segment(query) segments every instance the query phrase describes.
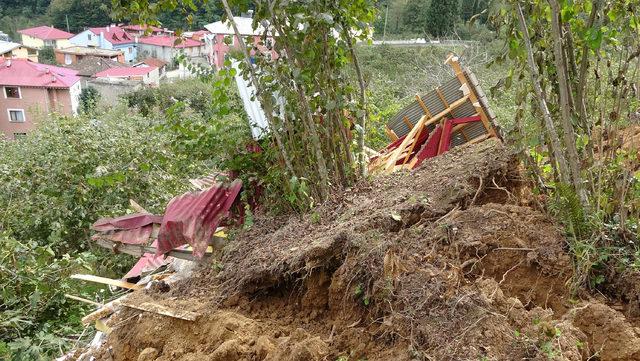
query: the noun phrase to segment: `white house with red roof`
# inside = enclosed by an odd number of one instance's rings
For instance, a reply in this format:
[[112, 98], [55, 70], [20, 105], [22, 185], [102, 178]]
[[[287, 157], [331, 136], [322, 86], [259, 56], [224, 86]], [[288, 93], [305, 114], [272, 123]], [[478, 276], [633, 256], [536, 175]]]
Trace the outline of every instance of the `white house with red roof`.
[[14, 139], [29, 132], [36, 127], [39, 120], [44, 119], [41, 115], [53, 112], [71, 115], [77, 113], [81, 88], [80, 78], [75, 70], [32, 62], [26, 59], [0, 59], [0, 115], [0, 132], [10, 139]]
[[93, 76], [99, 79], [116, 80], [138, 80], [146, 85], [155, 86], [159, 85], [159, 79], [160, 77], [158, 68], [153, 66], [146, 67], [132, 67], [110, 68], [97, 73]]
[[[208, 45], [207, 48], [209, 53], [208, 56], [210, 63], [214, 65], [219, 69], [223, 66], [224, 62], [227, 57], [229, 52], [234, 49], [239, 49], [239, 41], [231, 24], [228, 20], [223, 21], [219, 21], [203, 26], [208, 30], [209, 34], [204, 35], [205, 41]], [[247, 45], [253, 45], [252, 54], [254, 56], [256, 50], [264, 54], [269, 54], [273, 59], [277, 58], [277, 54], [273, 49], [274, 39], [272, 35], [272, 31], [267, 29], [260, 24], [256, 24], [255, 29], [252, 17], [233, 17], [239, 33]], [[267, 35], [264, 42], [262, 38], [266, 33]]]
[[140, 55], [144, 58], [153, 57], [164, 61], [171, 64], [177, 56], [182, 53], [189, 58], [200, 58], [204, 59], [206, 55], [205, 45], [203, 42], [187, 38], [172, 36], [151, 36], [140, 38], [138, 43]]
[[69, 40], [74, 34], [63, 31], [50, 26], [41, 26], [19, 30], [18, 31], [21, 35], [23, 45], [37, 49], [41, 49], [46, 46], [50, 46], [59, 49], [68, 47], [72, 45]]
[[86, 47], [93, 47], [112, 50], [123, 50], [125, 63], [133, 63], [137, 56], [137, 37], [126, 32], [122, 27], [115, 25], [109, 25], [105, 27], [98, 27], [90, 28], [72, 37], [70, 40], [71, 44]]

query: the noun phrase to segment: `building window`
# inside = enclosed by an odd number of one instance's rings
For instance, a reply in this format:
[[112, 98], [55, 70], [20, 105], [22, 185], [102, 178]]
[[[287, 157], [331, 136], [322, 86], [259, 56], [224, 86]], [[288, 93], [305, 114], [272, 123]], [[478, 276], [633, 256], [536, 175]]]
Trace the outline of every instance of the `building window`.
[[90, 42], [92, 39], [92, 38], [91, 34], [87, 34], [87, 37]]
[[8, 109], [9, 118], [10, 122], [20, 122], [20, 123], [25, 121], [25, 117], [24, 110], [20, 109]]
[[16, 98], [20, 99], [21, 97], [20, 88], [18, 87], [4, 87], [5, 94], [5, 98]]
[[69, 54], [65, 54], [64, 57], [65, 64], [68, 65], [72, 64], [72, 56]]
[[129, 46], [128, 51], [130, 55], [132, 53], [132, 49], [134, 48], [130, 47]]

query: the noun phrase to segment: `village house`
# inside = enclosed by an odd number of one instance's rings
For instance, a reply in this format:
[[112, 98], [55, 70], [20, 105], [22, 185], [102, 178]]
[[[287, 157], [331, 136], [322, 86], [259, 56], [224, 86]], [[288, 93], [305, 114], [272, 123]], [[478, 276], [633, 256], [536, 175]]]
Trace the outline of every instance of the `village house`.
[[99, 72], [94, 75], [97, 79], [116, 80], [122, 79], [138, 81], [146, 85], [153, 86], [159, 86], [159, 68], [150, 66], [148, 67], [137, 67], [115, 68], [110, 68], [103, 71]]
[[[204, 26], [211, 33], [204, 36], [209, 49], [208, 57], [211, 65], [215, 65], [218, 70], [222, 67], [229, 52], [234, 49], [239, 49], [239, 42], [233, 28], [228, 20], [226, 21], [218, 21]], [[267, 37], [263, 45], [261, 37], [265, 34], [266, 30], [263, 26], [259, 25], [256, 29], [253, 29], [253, 19], [250, 17], [234, 17], [235, 22], [241, 35], [246, 43], [254, 45], [260, 52], [270, 54], [274, 59], [277, 55], [272, 49], [273, 39], [272, 35]]]
[[38, 63], [38, 50], [34, 48], [28, 47], [21, 44], [12, 42], [4, 41], [0, 40], [0, 57], [7, 59], [17, 58], [20, 59], [27, 59]]
[[44, 47], [48, 46], [59, 49], [68, 47], [72, 45], [69, 39], [73, 37], [73, 34], [55, 28], [50, 26], [40, 26], [21, 30], [17, 30], [21, 35], [23, 45], [29, 47], [37, 49], [41, 49]]
[[90, 56], [115, 61], [120, 63], [124, 63], [124, 53], [120, 50], [114, 50], [76, 46], [63, 49], [55, 49], [55, 57], [58, 64], [68, 65], [77, 63], [84, 58]]
[[159, 28], [154, 26], [144, 25], [122, 25], [121, 27], [128, 33], [132, 35], [140, 37], [147, 36], [154, 36], [163, 35], [170, 36], [174, 34], [174, 31], [164, 28]]
[[8, 59], [0, 58], [0, 99], [0, 131], [9, 139], [15, 139], [27, 133], [36, 127], [39, 114], [44, 114], [54, 112], [71, 115], [77, 113], [81, 88], [80, 80], [75, 70], [32, 62], [25, 59]]
[[133, 63], [137, 56], [137, 38], [133, 35], [129, 34], [121, 27], [114, 25], [110, 25], [105, 27], [98, 27], [90, 28], [72, 37], [70, 40], [72, 44], [84, 47], [91, 47], [112, 50], [121, 50], [124, 54], [124, 59], [125, 63]]
[[202, 42], [187, 38], [180, 38], [173, 36], [152, 36], [148, 37], [139, 38], [139, 50], [141, 57], [151, 57], [159, 59], [168, 63], [172, 63], [178, 55], [182, 53], [187, 57], [192, 59], [199, 58], [205, 59], [206, 55], [205, 48], [205, 44]]
[[160, 78], [164, 78], [166, 74], [167, 68], [167, 62], [161, 60], [156, 58], [147, 58], [143, 60], [143, 61], [133, 65], [135, 67], [157, 67], [159, 70], [159, 76]]

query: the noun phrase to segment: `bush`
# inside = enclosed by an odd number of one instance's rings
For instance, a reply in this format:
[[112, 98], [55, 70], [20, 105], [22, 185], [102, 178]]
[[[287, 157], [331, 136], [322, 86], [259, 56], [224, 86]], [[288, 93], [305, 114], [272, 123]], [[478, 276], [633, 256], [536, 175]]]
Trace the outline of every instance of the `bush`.
[[18, 142], [0, 141], [0, 296], [0, 359], [35, 360], [41, 357], [49, 359], [69, 347], [73, 338], [65, 338], [80, 331], [80, 317], [87, 311], [86, 306], [64, 299], [64, 292], [94, 298], [97, 287], [77, 282], [68, 282], [67, 275], [82, 270], [109, 277], [120, 277], [135, 261], [134, 257], [116, 256], [98, 250], [89, 242], [90, 225], [101, 217], [127, 214], [129, 199], [134, 199], [150, 211], [160, 213], [170, 198], [186, 190], [188, 177], [206, 173], [203, 163], [189, 159], [188, 155], [174, 154], [170, 142], [171, 134], [155, 130], [163, 120], [146, 118], [121, 107], [91, 119], [87, 116], [69, 117], [55, 116], [40, 122], [40, 127]]

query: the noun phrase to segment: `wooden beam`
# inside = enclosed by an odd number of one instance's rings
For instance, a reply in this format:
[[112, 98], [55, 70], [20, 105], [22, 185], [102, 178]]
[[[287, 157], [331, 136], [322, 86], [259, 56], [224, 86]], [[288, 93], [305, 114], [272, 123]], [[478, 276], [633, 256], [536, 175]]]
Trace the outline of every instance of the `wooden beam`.
[[414, 126], [405, 115], [402, 120], [403, 120], [404, 124], [408, 127], [408, 130], [411, 130], [413, 127]]
[[185, 320], [191, 321], [195, 321], [200, 315], [197, 313], [185, 310], [181, 310], [171, 309], [165, 306], [159, 304], [148, 302], [144, 302], [139, 304], [135, 304], [131, 302], [126, 301], [121, 303], [123, 306], [147, 312], [149, 312], [180, 319]]
[[398, 148], [392, 153], [392, 155], [387, 162], [384, 169], [389, 173], [393, 171], [395, 163], [399, 157], [404, 151], [410, 140], [412, 140], [416, 133], [419, 128], [423, 126], [426, 127], [438, 121], [446, 115], [448, 114], [451, 108], [455, 109], [465, 103], [469, 98], [469, 94], [462, 97], [464, 98], [459, 99], [452, 103], [450, 105], [449, 109], [446, 109], [439, 113], [434, 117], [428, 118], [427, 115], [423, 116], [405, 138]]
[[458, 57], [451, 53], [445, 62], [447, 64], [451, 66], [456, 76], [462, 85], [462, 86], [467, 85], [470, 91], [469, 93], [469, 97], [477, 112], [479, 113], [484, 126], [488, 134], [493, 137], [497, 137], [495, 130], [486, 113], [480, 104], [479, 100], [476, 93], [476, 89], [474, 85], [468, 82], [458, 60]]
[[414, 138], [414, 140], [410, 146], [405, 157], [403, 162], [402, 165], [406, 164], [410, 157], [417, 143], [420, 138], [421, 134], [425, 128], [424, 125], [422, 125]]
[[81, 297], [68, 294], [64, 294], [65, 297], [71, 299], [82, 302], [94, 305], [95, 306], [102, 307], [103, 305], [103, 304], [84, 298]]
[[[97, 238], [96, 243], [101, 247], [138, 257], [142, 257], [144, 253], [156, 254], [157, 249], [151, 246], [136, 244], [117, 243], [111, 240], [103, 238]], [[167, 256], [192, 261], [200, 260], [194, 256], [191, 250], [182, 250], [174, 249], [165, 254]], [[221, 240], [225, 239], [221, 237], [213, 237]]]
[[107, 303], [101, 307], [97, 310], [83, 317], [81, 320], [83, 324], [89, 324], [108, 316], [114, 312], [116, 308], [120, 306], [121, 302], [127, 298], [128, 294], [124, 296], [112, 301]]
[[118, 280], [102, 277], [92, 275], [80, 274], [74, 274], [69, 278], [75, 279], [98, 283], [129, 289], [134, 290], [142, 289], [143, 286], [124, 281]]
[[395, 134], [395, 132], [389, 128], [385, 126], [385, 131], [387, 135], [391, 140], [393, 142], [394, 142], [400, 138]]
[[430, 111], [425, 104], [422, 99], [417, 93], [415, 96], [415, 97], [421, 107], [426, 115], [430, 117], [432, 117], [432, 115]]
[[[436, 93], [443, 104], [445, 108], [449, 108], [449, 104], [445, 98], [440, 88], [436, 88]], [[455, 113], [454, 115], [453, 110], [450, 111], [450, 112], [453, 117], [455, 118]]]

